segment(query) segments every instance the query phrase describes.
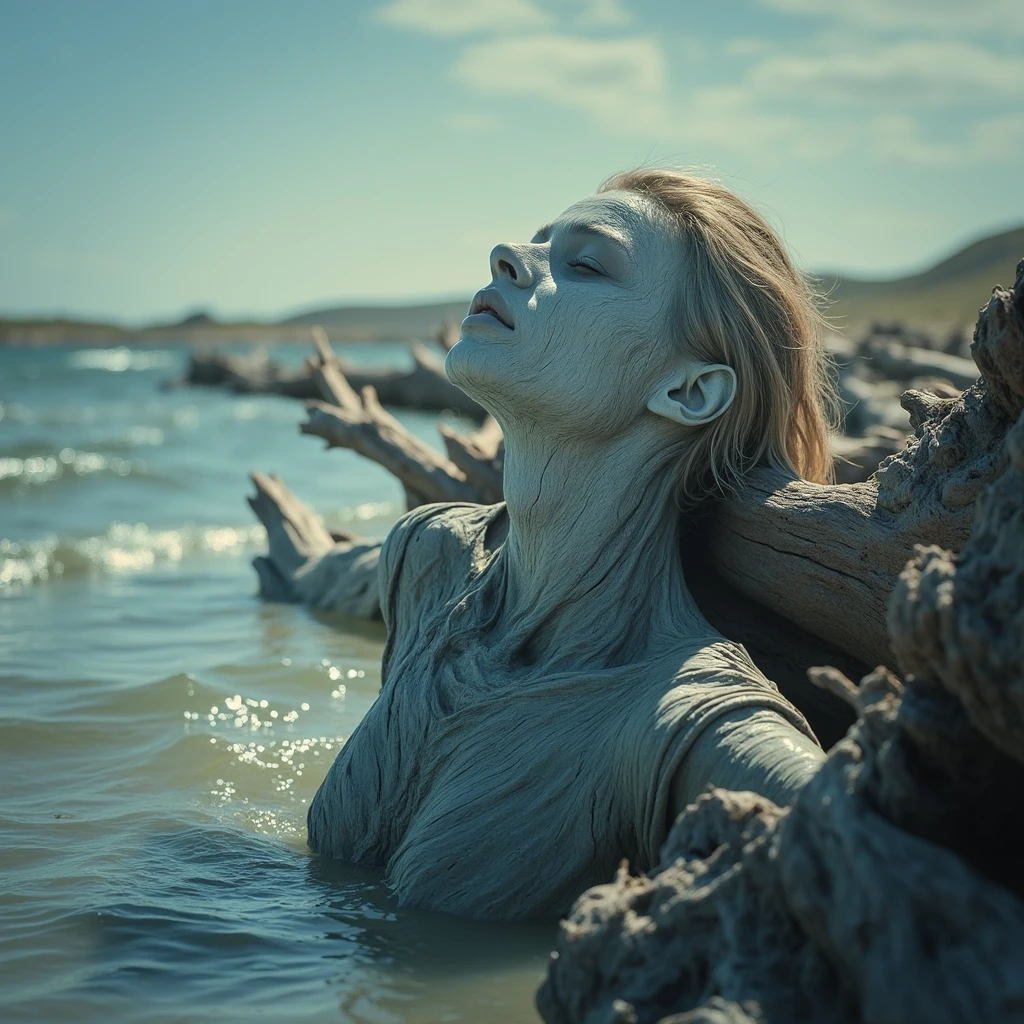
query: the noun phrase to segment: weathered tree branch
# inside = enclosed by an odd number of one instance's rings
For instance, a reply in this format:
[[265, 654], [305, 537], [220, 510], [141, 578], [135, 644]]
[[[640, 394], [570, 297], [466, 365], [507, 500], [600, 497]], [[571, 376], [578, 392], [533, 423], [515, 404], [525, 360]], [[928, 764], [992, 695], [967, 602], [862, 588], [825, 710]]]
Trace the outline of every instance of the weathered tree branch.
[[300, 428], [301, 432], [323, 438], [330, 447], [348, 448], [380, 464], [400, 480], [407, 490], [430, 501], [459, 501], [480, 502], [486, 497], [481, 489], [467, 481], [465, 473], [450, 459], [445, 458], [413, 435], [381, 406], [373, 387], [365, 387], [359, 394], [351, 387], [325, 337], [319, 334], [315, 340], [319, 356], [309, 361], [312, 376], [327, 401], [311, 401], [306, 404], [308, 419]]
[[255, 473], [251, 476], [257, 494], [248, 501], [267, 531], [269, 552], [253, 562], [260, 581], [261, 593], [268, 600], [301, 603], [316, 609], [335, 611], [358, 618], [375, 619], [380, 617], [377, 577], [380, 543], [347, 536], [338, 537], [329, 533], [312, 511], [295, 497], [277, 477]]

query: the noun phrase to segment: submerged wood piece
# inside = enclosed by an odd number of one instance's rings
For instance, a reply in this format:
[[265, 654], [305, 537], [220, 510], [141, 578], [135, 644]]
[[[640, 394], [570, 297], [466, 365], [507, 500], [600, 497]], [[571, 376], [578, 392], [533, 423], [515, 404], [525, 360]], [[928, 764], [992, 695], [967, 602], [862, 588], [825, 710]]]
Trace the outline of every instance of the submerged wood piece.
[[253, 563], [259, 577], [262, 596], [269, 600], [304, 604], [316, 609], [340, 612], [358, 618], [375, 619], [380, 617], [377, 580], [380, 543], [347, 536], [339, 537], [332, 535], [313, 512], [293, 495], [277, 477], [253, 473], [251, 477], [257, 493], [248, 503], [267, 530], [269, 554], [255, 559]]
[[249, 352], [240, 354], [194, 351], [190, 356], [186, 370], [181, 378], [164, 382], [163, 389], [191, 386], [222, 387], [237, 394], [274, 394], [302, 399], [316, 397], [316, 388], [305, 369], [296, 370], [284, 368], [270, 359], [265, 349], [255, 348]]
[[880, 667], [856, 687], [836, 670], [816, 669], [812, 678], [858, 708], [858, 721], [786, 813], [755, 794], [711, 791], [679, 817], [663, 849], [660, 865], [644, 878], [623, 869], [614, 882], [585, 892], [561, 929], [558, 948], [536, 1002], [547, 1024], [733, 1019], [761, 1024], [1011, 1021], [1024, 1020], [1024, 889], [1017, 848], [1004, 831], [1019, 809], [1024, 777], [1024, 645], [1019, 596], [1024, 581], [1024, 416], [1009, 435], [1010, 463], [982, 497], [974, 532], [958, 556], [938, 548], [923, 550], [906, 569], [890, 603], [889, 628], [907, 683]]

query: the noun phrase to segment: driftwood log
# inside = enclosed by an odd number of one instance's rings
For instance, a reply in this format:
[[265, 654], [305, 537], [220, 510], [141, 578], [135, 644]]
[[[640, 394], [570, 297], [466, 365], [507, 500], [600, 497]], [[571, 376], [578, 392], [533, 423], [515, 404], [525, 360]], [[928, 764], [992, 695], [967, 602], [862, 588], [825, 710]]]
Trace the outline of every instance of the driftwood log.
[[[191, 356], [185, 374], [178, 380], [165, 382], [164, 387], [202, 386], [221, 387], [238, 394], [274, 394], [306, 400], [322, 397], [309, 365], [296, 369], [285, 368], [270, 358], [264, 350], [258, 349], [245, 355], [195, 351]], [[412, 370], [376, 369], [358, 369], [350, 365], [343, 365], [345, 376], [357, 391], [368, 386], [373, 387], [380, 402], [402, 408], [432, 411], [452, 410], [480, 420], [486, 415], [477, 404], [448, 381], [444, 374], [442, 357], [422, 344], [414, 343], [410, 346], [414, 364]], [[436, 334], [443, 347], [450, 341], [450, 331], [441, 327]], [[327, 337], [321, 328], [313, 328], [314, 336]]]
[[899, 517], [919, 501], [918, 519], [941, 518], [952, 542], [963, 535], [979, 476], [966, 473], [964, 452], [943, 453], [945, 447], [987, 439], [1003, 423], [1003, 442], [989, 447], [974, 525], [958, 554], [939, 546], [920, 547], [902, 573], [888, 603], [888, 637], [904, 682], [881, 666], [855, 685], [834, 668], [812, 670], [814, 680], [852, 703], [858, 720], [787, 812], [750, 793], [709, 792], [678, 819], [650, 876], [633, 878], [625, 865], [614, 882], [586, 892], [561, 928], [557, 950], [536, 1003], [547, 1024], [727, 1022], [731, 1024], [1012, 1022], [1024, 1020], [1024, 886], [1017, 835], [1009, 830], [1024, 802], [1024, 262], [1014, 292], [997, 291], [979, 323], [973, 352], [985, 378], [954, 404], [931, 410], [912, 456], [901, 461], [882, 511]]

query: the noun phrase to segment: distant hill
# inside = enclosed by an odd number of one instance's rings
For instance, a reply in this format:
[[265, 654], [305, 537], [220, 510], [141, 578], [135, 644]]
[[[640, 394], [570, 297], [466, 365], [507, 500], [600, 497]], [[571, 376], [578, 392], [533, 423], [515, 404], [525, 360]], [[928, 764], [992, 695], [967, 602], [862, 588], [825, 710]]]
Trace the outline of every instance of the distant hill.
[[468, 310], [469, 296], [464, 299], [421, 305], [381, 306], [340, 306], [306, 312], [280, 321], [282, 326], [295, 327], [317, 324], [324, 326], [332, 340], [349, 341], [416, 338], [429, 339], [436, 328], [448, 318], [460, 323]]
[[995, 285], [1010, 288], [1014, 282], [1016, 265], [1024, 256], [1024, 225], [1007, 231], [978, 240], [921, 273], [888, 281], [872, 281], [829, 274], [819, 274], [824, 289], [832, 288], [832, 307], [828, 314], [841, 326], [875, 319], [935, 323], [973, 324]]

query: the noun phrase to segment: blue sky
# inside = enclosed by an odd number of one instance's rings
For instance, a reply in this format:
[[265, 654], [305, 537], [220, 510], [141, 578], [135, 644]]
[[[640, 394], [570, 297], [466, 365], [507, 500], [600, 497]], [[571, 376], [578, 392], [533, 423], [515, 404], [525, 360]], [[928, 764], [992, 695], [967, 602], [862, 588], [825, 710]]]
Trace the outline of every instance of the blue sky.
[[978, 235], [1024, 222], [1024, 15], [1018, 0], [674, 0], [0, 0], [0, 312], [65, 313], [143, 322], [206, 305], [223, 314], [271, 316], [326, 302], [464, 297], [488, 280], [487, 253], [497, 241], [523, 239], [614, 171], [642, 163], [694, 167], [719, 178], [757, 204], [781, 230], [801, 266], [877, 276], [918, 268]]

